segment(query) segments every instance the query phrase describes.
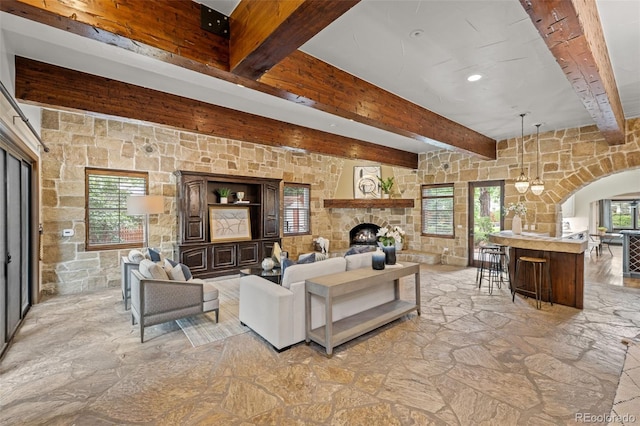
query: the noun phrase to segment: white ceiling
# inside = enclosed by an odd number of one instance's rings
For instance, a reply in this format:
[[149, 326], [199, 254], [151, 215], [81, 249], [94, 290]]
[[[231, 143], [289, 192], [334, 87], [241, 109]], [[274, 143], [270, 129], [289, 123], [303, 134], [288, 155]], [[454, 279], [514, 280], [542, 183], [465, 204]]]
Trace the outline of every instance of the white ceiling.
[[[363, 0], [304, 45], [300, 50], [487, 136], [499, 140], [520, 135], [520, 113], [526, 112], [525, 134], [534, 133], [533, 123], [544, 123], [541, 131], [590, 125], [594, 122], [581, 103], [525, 12], [518, 0], [484, 1], [419, 1]], [[424, 143], [370, 127], [222, 81], [11, 15], [0, 12], [0, 32], [9, 54], [14, 54], [127, 82], [321, 130], [418, 153], [435, 148]], [[640, 0], [597, 0], [602, 23], [626, 119], [640, 116]], [[238, 0], [201, 0], [206, 4], [227, 15], [236, 7]], [[480, 81], [471, 84], [465, 78], [475, 72], [484, 76]], [[423, 30], [420, 37], [409, 36], [413, 30]]]

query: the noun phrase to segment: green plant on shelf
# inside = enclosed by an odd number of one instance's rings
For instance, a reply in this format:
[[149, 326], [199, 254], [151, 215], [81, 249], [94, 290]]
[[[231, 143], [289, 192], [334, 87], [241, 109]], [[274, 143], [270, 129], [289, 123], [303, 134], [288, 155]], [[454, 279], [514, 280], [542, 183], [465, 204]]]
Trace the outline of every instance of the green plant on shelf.
[[231, 195], [231, 190], [228, 188], [219, 188], [218, 190], [217, 188], [217, 193], [218, 193], [220, 197], [225, 197], [223, 198], [229, 197], [230, 193]]
[[385, 179], [378, 177], [378, 179], [380, 183], [380, 187], [383, 193], [388, 194], [390, 194], [393, 186], [394, 184], [394, 177], [388, 177]]

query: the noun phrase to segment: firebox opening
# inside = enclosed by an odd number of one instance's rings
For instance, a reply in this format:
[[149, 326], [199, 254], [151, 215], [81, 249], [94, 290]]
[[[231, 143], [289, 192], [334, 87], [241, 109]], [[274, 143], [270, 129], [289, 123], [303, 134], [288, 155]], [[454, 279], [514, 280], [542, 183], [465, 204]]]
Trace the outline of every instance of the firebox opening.
[[350, 230], [349, 234], [350, 240], [350, 245], [377, 245], [377, 239], [376, 235], [380, 228], [378, 225], [370, 223], [361, 223]]

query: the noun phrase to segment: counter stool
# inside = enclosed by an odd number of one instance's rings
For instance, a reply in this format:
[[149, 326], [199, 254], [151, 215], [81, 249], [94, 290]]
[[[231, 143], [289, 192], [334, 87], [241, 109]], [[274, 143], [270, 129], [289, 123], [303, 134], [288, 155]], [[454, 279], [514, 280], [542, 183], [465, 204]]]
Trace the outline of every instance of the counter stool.
[[500, 289], [503, 282], [505, 281], [504, 276], [505, 272], [508, 274], [506, 270], [508, 263], [506, 259], [506, 252], [504, 247], [499, 245], [489, 245], [480, 247], [479, 251], [480, 255], [480, 265], [477, 271], [476, 281], [479, 289], [482, 285], [482, 281], [487, 280], [488, 284], [489, 294], [492, 294], [494, 281], [498, 287]]
[[[548, 285], [548, 296], [550, 304], [552, 305], [552, 287], [548, 261], [544, 258], [522, 256], [517, 259], [514, 281], [512, 284], [512, 301], [515, 302], [515, 293], [517, 292], [536, 297], [536, 309], [541, 309], [542, 301], [542, 295], [544, 278], [543, 273], [546, 273]], [[524, 275], [524, 280], [519, 280], [520, 275]], [[526, 270], [528, 264], [530, 271]], [[533, 290], [530, 289], [533, 284]], [[531, 282], [530, 278], [534, 280]]]

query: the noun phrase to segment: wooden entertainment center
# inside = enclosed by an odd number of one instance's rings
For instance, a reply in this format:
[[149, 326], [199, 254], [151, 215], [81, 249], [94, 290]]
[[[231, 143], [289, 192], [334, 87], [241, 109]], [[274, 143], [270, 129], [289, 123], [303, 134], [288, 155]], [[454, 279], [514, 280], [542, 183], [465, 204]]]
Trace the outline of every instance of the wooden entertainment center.
[[[241, 269], [260, 265], [263, 258], [271, 256], [274, 243], [280, 243], [280, 180], [185, 171], [176, 171], [177, 181], [177, 197], [178, 235], [174, 258], [187, 265], [195, 277], [206, 278], [236, 273]], [[211, 207], [219, 213], [223, 209], [234, 209], [248, 212], [247, 217], [249, 230], [245, 236], [236, 240], [232, 238], [222, 238], [212, 239], [210, 216]], [[232, 192], [227, 204], [221, 204], [217, 191], [222, 188], [228, 188]], [[243, 203], [238, 203], [237, 193], [244, 192]]]

